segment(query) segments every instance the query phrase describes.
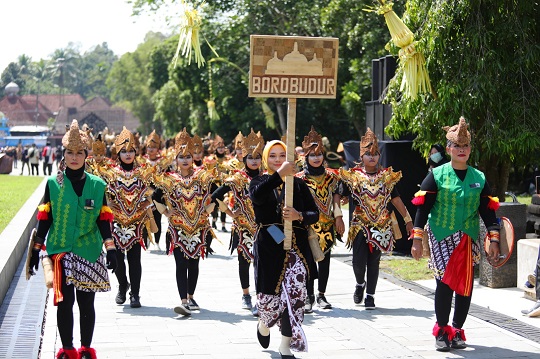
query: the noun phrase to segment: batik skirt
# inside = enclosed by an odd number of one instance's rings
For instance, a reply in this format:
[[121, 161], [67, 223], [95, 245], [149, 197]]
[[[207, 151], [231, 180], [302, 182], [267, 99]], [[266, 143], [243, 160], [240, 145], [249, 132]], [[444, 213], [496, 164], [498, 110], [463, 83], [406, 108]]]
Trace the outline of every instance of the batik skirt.
[[[452, 254], [459, 244], [464, 234], [462, 231], [458, 231], [449, 236], [444, 238], [440, 241], [436, 240], [428, 223], [426, 227], [426, 231], [428, 235], [428, 240], [431, 254], [428, 263], [429, 268], [433, 271], [435, 279], [442, 280], [449, 260]], [[484, 238], [486, 234], [485, 226], [481, 226], [480, 229], [479, 239], [472, 241], [472, 254], [473, 266], [478, 264], [480, 261], [483, 240], [479, 240]]]
[[53, 285], [55, 305], [63, 300], [62, 287], [62, 278], [65, 278], [66, 284], [74, 286], [76, 290], [87, 292], [103, 292], [110, 291], [111, 287], [105, 262], [106, 258], [105, 253], [101, 253], [96, 262], [93, 263], [71, 252], [54, 254], [51, 257], [53, 264], [54, 276]]
[[307, 296], [307, 291], [306, 287], [307, 279], [307, 270], [299, 256], [293, 249], [288, 252], [287, 265], [281, 285], [281, 293], [274, 295], [259, 293], [257, 296], [257, 304], [259, 313], [259, 317], [263, 324], [269, 328], [277, 324], [280, 329], [282, 326], [281, 317], [285, 309], [289, 309], [288, 310], [292, 332], [292, 337], [290, 345], [291, 350], [303, 352], [307, 352], [307, 340], [304, 332], [301, 326], [304, 318], [304, 307]]

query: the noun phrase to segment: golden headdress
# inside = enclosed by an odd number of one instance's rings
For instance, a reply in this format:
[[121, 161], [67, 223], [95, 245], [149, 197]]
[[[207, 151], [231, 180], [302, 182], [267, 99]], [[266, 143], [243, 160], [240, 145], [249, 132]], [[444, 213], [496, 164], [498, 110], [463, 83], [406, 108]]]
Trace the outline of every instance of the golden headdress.
[[115, 146], [117, 153], [119, 153], [123, 150], [129, 151], [133, 149], [137, 150], [136, 142], [133, 134], [124, 126], [122, 132], [116, 137], [115, 142]]
[[471, 140], [471, 136], [468, 130], [468, 126], [463, 116], [461, 116], [458, 124], [450, 127], [448, 125], [442, 128], [447, 132], [446, 139], [460, 146], [469, 144]]
[[105, 156], [106, 154], [106, 144], [102, 141], [102, 137], [101, 133], [100, 133], [92, 144], [92, 149], [94, 157], [95, 156]]
[[176, 156], [180, 155], [185, 156], [189, 154], [193, 155], [195, 149], [193, 143], [192, 139], [188, 133], [187, 132], [185, 127], [183, 130], [176, 135], [175, 140], [175, 150]]
[[379, 151], [378, 144], [378, 140], [376, 136], [370, 128], [368, 127], [366, 132], [364, 136], [361, 137], [360, 148], [360, 158], [367, 153], [375, 154], [380, 152]]
[[89, 140], [87, 132], [80, 129], [79, 128], [77, 120], [74, 119], [69, 129], [65, 134], [62, 139], [62, 144], [64, 148], [71, 150], [75, 152], [82, 150], [89, 150]]
[[324, 152], [325, 149], [322, 142], [322, 136], [314, 130], [314, 129], [313, 125], [307, 136], [305, 136], [303, 142], [302, 141], [302, 146], [304, 153], [305, 157], [306, 156], [311, 152]]
[[214, 152], [217, 148], [221, 147], [224, 147], [225, 145], [224, 141], [222, 137], [216, 134], [216, 135], [213, 140], [212, 145], [213, 143], [213, 148]]
[[154, 129], [147, 137], [146, 141], [145, 143], [146, 147], [161, 149], [161, 139], [159, 135], [157, 135]]
[[248, 135], [244, 137], [241, 145], [242, 151], [242, 156], [245, 157], [250, 154], [254, 159], [258, 156], [262, 157], [263, 151], [265, 144], [264, 139], [259, 131], [256, 135], [252, 128], [251, 131]]
[[244, 136], [243, 136], [241, 131], [239, 131], [239, 132], [235, 138], [234, 141], [234, 149], [237, 150], [242, 148], [242, 143], [244, 139]]
[[195, 134], [192, 138], [192, 140], [194, 151], [195, 154], [202, 153], [204, 153], [204, 147], [202, 139], [197, 135]]

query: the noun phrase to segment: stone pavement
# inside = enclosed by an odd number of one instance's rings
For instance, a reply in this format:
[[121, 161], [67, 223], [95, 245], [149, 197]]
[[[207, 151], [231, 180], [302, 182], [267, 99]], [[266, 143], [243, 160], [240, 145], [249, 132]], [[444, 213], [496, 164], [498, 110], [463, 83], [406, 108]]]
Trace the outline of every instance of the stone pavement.
[[[110, 275], [114, 291], [96, 294], [96, 325], [93, 343], [99, 358], [232, 358], [279, 358], [278, 348], [280, 336], [277, 328], [271, 328], [271, 343], [268, 349], [262, 349], [256, 339], [256, 318], [248, 311], [240, 308], [241, 296], [236, 254], [230, 255], [228, 249], [229, 233], [217, 233], [221, 242], [215, 241], [212, 246], [217, 253], [200, 262], [199, 282], [194, 296], [201, 308], [190, 317], [177, 316], [172, 310], [180, 301], [176, 286], [174, 259], [152, 248], [142, 255], [143, 271], [141, 289], [142, 309], [129, 308], [129, 299], [125, 305], [116, 305], [114, 301], [117, 285], [115, 275]], [[381, 274], [375, 299], [378, 309], [370, 311], [354, 304], [352, 298], [354, 283], [352, 268], [347, 264], [349, 251], [341, 244], [335, 251], [337, 259], [332, 259], [330, 277], [326, 296], [334, 308], [330, 310], [317, 310], [312, 314], [306, 314], [303, 326], [308, 340], [308, 353], [295, 353], [298, 358], [540, 358], [540, 344], [476, 317], [469, 316], [465, 325], [468, 348], [444, 353], [436, 352], [431, 332], [434, 322], [433, 299], [394, 281], [386, 280], [387, 275]], [[530, 300], [523, 299], [520, 291], [516, 288], [506, 290], [485, 288], [476, 284], [472, 298], [509, 315], [533, 304]], [[61, 344], [56, 329], [56, 310], [52, 304], [52, 292], [48, 294], [41, 358], [52, 358]], [[519, 314], [518, 320], [525, 320], [540, 332], [540, 318], [525, 318]], [[75, 317], [74, 344], [79, 344], [77, 309], [75, 305]], [[420, 284], [429, 286], [432, 280]], [[251, 291], [254, 296], [253, 277]]]
[[[296, 353], [297, 358], [534, 358], [540, 358], [540, 318], [528, 318], [521, 315], [520, 310], [532, 306], [533, 302], [523, 298], [523, 291], [518, 288], [505, 288], [493, 289], [476, 284], [473, 291], [473, 305], [465, 326], [469, 347], [464, 350], [442, 353], [435, 351], [431, 330], [434, 324], [433, 299], [434, 280], [406, 283], [381, 272], [375, 300], [378, 308], [370, 312], [353, 303], [354, 278], [350, 262], [350, 253], [340, 242], [333, 254], [327, 298], [335, 307], [330, 310], [317, 310], [312, 314], [307, 314], [304, 323], [309, 349], [308, 353]], [[113, 291], [96, 295], [96, 328], [92, 345], [100, 358], [279, 358], [278, 348], [280, 336], [277, 328], [271, 328], [271, 345], [266, 351], [260, 347], [256, 338], [256, 319], [249, 311], [240, 309], [241, 294], [236, 253], [232, 254], [227, 250], [230, 233], [218, 232], [219, 241], [215, 241], [212, 246], [217, 253], [200, 262], [200, 275], [195, 297], [201, 307], [200, 311], [187, 318], [176, 315], [172, 310], [180, 301], [176, 288], [174, 259], [152, 249], [142, 254], [143, 271], [141, 291], [142, 309], [131, 309], [128, 304], [117, 306], [114, 301], [117, 286], [116, 277], [112, 274]], [[0, 359], [33, 358], [38, 355], [21, 354], [41, 350], [39, 358], [53, 358], [60, 344], [56, 326], [56, 308], [52, 305], [52, 291], [48, 291], [47, 302], [38, 303], [44, 296], [42, 270], [28, 282], [21, 276], [24, 255], [9, 292], [0, 308]], [[74, 345], [79, 345], [77, 305], [75, 305]], [[5, 231], [0, 234], [0, 241], [5, 241], [14, 234]], [[32, 339], [37, 340], [34, 351], [23, 350], [33, 346]], [[29, 222], [26, 220], [16, 224], [22, 228]], [[45, 306], [45, 316], [38, 315]], [[23, 210], [31, 213], [35, 206]], [[252, 276], [252, 298], [255, 300]]]

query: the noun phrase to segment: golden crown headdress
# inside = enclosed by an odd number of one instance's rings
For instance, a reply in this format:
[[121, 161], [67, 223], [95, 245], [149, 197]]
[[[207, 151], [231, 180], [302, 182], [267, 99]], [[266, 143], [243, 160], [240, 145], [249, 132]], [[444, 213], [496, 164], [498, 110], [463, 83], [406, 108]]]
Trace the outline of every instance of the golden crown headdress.
[[92, 151], [94, 156], [105, 156], [106, 154], [106, 145], [102, 140], [102, 133], [98, 134], [95, 140], [92, 144]]
[[146, 147], [161, 149], [161, 139], [159, 135], [157, 135], [154, 129], [147, 137], [146, 141], [145, 143]]
[[204, 153], [204, 147], [202, 139], [197, 135], [195, 134], [192, 138], [192, 140], [194, 151], [195, 154], [202, 153]]
[[250, 154], [254, 159], [258, 156], [262, 156], [263, 151], [265, 144], [264, 139], [259, 131], [256, 135], [252, 128], [251, 131], [248, 135], [244, 137], [241, 146], [242, 152], [242, 156], [245, 157]]
[[361, 157], [367, 153], [369, 153], [374, 154], [379, 152], [378, 144], [378, 140], [376, 136], [370, 128], [368, 127], [366, 132], [365, 135], [361, 137], [360, 148], [360, 157]]
[[244, 136], [243, 136], [241, 131], [239, 131], [239, 132], [235, 138], [234, 141], [234, 149], [237, 150], [241, 150], [242, 146], [242, 143], [244, 139]]
[[222, 137], [216, 134], [216, 135], [213, 140], [213, 148], [216, 149], [220, 147], [224, 147], [225, 145], [224, 141]]
[[303, 142], [302, 141], [302, 146], [305, 156], [306, 156], [311, 152], [322, 152], [324, 151], [324, 147], [322, 141], [322, 136], [314, 130], [314, 129], [313, 125], [307, 136], [305, 136]]
[[74, 119], [71, 124], [69, 128], [65, 134], [62, 139], [62, 144], [64, 148], [71, 150], [75, 152], [82, 150], [89, 150], [89, 140], [87, 132], [79, 129], [78, 122]]
[[464, 117], [461, 116], [458, 124], [450, 127], [448, 126], [444, 126], [443, 129], [447, 132], [446, 139], [460, 146], [466, 145], [470, 143], [471, 139], [471, 135], [468, 130], [468, 126]]
[[195, 148], [194, 148], [192, 139], [188, 133], [187, 132], [185, 127], [183, 130], [176, 135], [175, 140], [175, 150], [176, 156], [180, 155], [185, 156], [189, 154], [193, 155], [194, 151]]
[[120, 134], [116, 137], [115, 142], [115, 146], [117, 153], [121, 153], [119, 152], [123, 150], [129, 151], [133, 149], [137, 151], [137, 146], [135, 138], [133, 134], [124, 126], [123, 129]]

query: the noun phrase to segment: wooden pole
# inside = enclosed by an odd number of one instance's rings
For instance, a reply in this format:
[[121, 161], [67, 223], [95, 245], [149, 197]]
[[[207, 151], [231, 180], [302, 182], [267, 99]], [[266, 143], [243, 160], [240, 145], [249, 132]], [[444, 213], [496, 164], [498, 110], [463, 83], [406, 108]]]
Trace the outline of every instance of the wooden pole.
[[[287, 161], [293, 163], [295, 162], [295, 135], [296, 113], [297, 98], [289, 98], [288, 101], [287, 126], [286, 139], [286, 145]], [[294, 176], [285, 176], [285, 205], [288, 207], [293, 207], [293, 190]], [[285, 238], [283, 248], [287, 251], [291, 249], [292, 245], [292, 238], [293, 230], [291, 221], [284, 221], [284, 230]]]

